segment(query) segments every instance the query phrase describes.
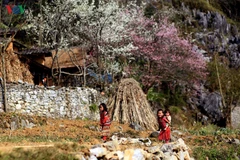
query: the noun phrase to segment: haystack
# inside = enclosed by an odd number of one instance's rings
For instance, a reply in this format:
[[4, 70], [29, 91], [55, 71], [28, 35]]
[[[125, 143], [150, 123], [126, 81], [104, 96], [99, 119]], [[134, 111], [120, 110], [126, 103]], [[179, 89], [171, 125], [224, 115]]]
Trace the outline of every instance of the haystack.
[[141, 88], [138, 82], [131, 78], [127, 78], [129, 79], [122, 79], [120, 83], [117, 91], [113, 97], [109, 102], [108, 105], [110, 114], [112, 118], [112, 120], [117, 121], [121, 123], [125, 123], [130, 124], [132, 123], [140, 125], [143, 128], [149, 130], [154, 130], [157, 128], [157, 124], [156, 113], [153, 113], [144, 93]]

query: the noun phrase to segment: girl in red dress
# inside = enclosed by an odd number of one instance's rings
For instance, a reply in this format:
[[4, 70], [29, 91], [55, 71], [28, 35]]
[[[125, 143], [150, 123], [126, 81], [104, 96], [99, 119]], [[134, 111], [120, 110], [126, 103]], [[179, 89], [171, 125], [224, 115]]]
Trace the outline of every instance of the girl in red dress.
[[102, 132], [102, 140], [105, 142], [109, 136], [110, 134], [110, 127], [111, 123], [110, 118], [108, 113], [106, 104], [105, 103], [101, 103], [99, 106], [100, 114], [100, 124]]
[[164, 115], [164, 113], [162, 109], [159, 109], [157, 112], [159, 127], [160, 132], [158, 138], [159, 140], [164, 142], [167, 143], [170, 141], [170, 128], [167, 124], [168, 121]]

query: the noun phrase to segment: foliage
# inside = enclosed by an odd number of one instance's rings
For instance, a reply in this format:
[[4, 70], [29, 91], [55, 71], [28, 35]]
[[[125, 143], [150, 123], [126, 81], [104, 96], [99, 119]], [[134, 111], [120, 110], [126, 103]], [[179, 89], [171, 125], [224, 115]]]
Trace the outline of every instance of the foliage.
[[188, 6], [192, 9], [199, 9], [199, 10], [204, 12], [213, 11], [217, 11], [219, 12], [221, 8], [218, 2], [217, 2], [218, 0], [207, 1], [205, 0], [197, 0], [193, 1], [189, 0], [181, 0], [183, 1], [177, 0], [173, 0], [173, 5], [176, 7], [180, 7], [182, 2], [186, 5], [184, 6]]
[[208, 64], [209, 75], [207, 79], [206, 87], [212, 91], [219, 90], [221, 90], [223, 95], [222, 94], [225, 104], [223, 107], [223, 112], [225, 116], [225, 117], [229, 117], [231, 113], [232, 110], [239, 101], [240, 99], [240, 85], [239, 81], [240, 77], [240, 70], [238, 69], [230, 68], [228, 64], [229, 64], [228, 60], [226, 60], [226, 58], [215, 55], [214, 60]]
[[220, 57], [217, 55], [216, 55], [213, 61], [208, 64], [208, 69], [210, 73], [208, 77], [207, 81], [209, 85], [207, 86], [212, 90], [219, 90], [219, 83], [216, 77], [217, 77], [216, 64], [217, 66], [219, 75], [222, 86], [222, 89], [224, 93], [224, 96], [227, 96], [226, 99], [228, 103], [235, 101], [237, 102], [239, 98], [240, 94], [240, 83], [239, 85], [240, 72], [238, 69], [230, 68], [229, 69], [228, 62], [225, 57]]
[[198, 147], [194, 148], [193, 153], [194, 158], [196, 158], [198, 160], [206, 160], [206, 158], [207, 156], [209, 160], [216, 159], [233, 160], [238, 160], [237, 154], [238, 156], [240, 153], [240, 149], [239, 145], [238, 147], [230, 146], [232, 147], [222, 148], [223, 149], [210, 148]]
[[[99, 1], [97, 7], [93, 0], [90, 4], [88, 0], [70, 1], [56, 0], [42, 7], [42, 11], [35, 17], [31, 10], [28, 19], [28, 28], [30, 33], [36, 35], [36, 40], [41, 44], [57, 50], [63, 48], [76, 44], [89, 49], [90, 56], [97, 58], [98, 71], [95, 72], [115, 73], [113, 74], [121, 73], [123, 69], [129, 62], [138, 61], [143, 61], [144, 66], [137, 66], [137, 71], [140, 71], [141, 80], [144, 85], [147, 85], [164, 81], [177, 81], [183, 83], [191, 81], [195, 81], [205, 76], [205, 63], [203, 57], [192, 51], [192, 47], [188, 40], [179, 37], [177, 28], [165, 19], [159, 19], [158, 22], [144, 16], [143, 8], [130, 3], [124, 7], [120, 7], [116, 1], [112, 0], [107, 2], [103, 1]], [[120, 56], [124, 56], [126, 61], [118, 61]], [[133, 69], [127, 69], [123, 71], [128, 73]], [[133, 75], [139, 75], [139, 73], [133, 73]], [[133, 54], [134, 58], [129, 57]], [[57, 54], [54, 56], [57, 58]]]
[[193, 157], [196, 159], [205, 160], [206, 158], [211, 159], [234, 159], [232, 160], [239, 159], [236, 157], [240, 155], [240, 149], [239, 145], [232, 143], [228, 142], [232, 139], [238, 138], [239, 133], [238, 129], [221, 128], [217, 126], [209, 124], [210, 125], [203, 125], [200, 123], [196, 123], [195, 125], [188, 129], [188, 133], [190, 133], [192, 137], [192, 142], [187, 142], [192, 144]]
[[148, 101], [153, 102], [154, 102], [158, 103], [161, 107], [165, 106], [172, 106], [170, 105], [177, 106], [182, 106], [186, 105], [186, 103], [185, 96], [179, 91], [172, 93], [170, 93], [170, 90], [165, 88], [159, 91], [155, 90], [154, 89], [153, 87], [149, 89], [147, 93], [147, 97]]
[[95, 104], [93, 104], [89, 106], [90, 111], [95, 112], [98, 110], [98, 106]]
[[0, 28], [3, 29], [7, 29], [7, 27], [4, 23], [0, 23]]
[[77, 34], [78, 36], [79, 32], [78, 26], [79, 22], [79, 19], [77, 22], [76, 15], [76, 14], [72, 12], [72, 7], [73, 9], [74, 5], [72, 2], [68, 1], [67, 2], [62, 0], [55, 0], [54, 3], [48, 3], [41, 8], [42, 11], [35, 16], [36, 13], [32, 10], [28, 10], [27, 18], [27, 22], [29, 25], [25, 28], [28, 32], [29, 34], [34, 35], [35, 35], [35, 39], [34, 40], [41, 46], [45, 46], [48, 48], [57, 49], [61, 49], [67, 47], [71, 44], [78, 40]]
[[[26, 29], [28, 33], [35, 36], [35, 40], [38, 44], [55, 50], [56, 54], [54, 55], [53, 62], [58, 66], [57, 58], [58, 58], [58, 50], [76, 45], [84, 49], [88, 53], [87, 58], [90, 59], [94, 59], [97, 63], [88, 64], [86, 61], [85, 69], [89, 68], [93, 69], [97, 73], [105, 73], [117, 74], [122, 72], [122, 68], [125, 64], [118, 60], [120, 56], [127, 56], [133, 48], [133, 46], [126, 34], [126, 26], [133, 18], [124, 14], [127, 11], [126, 8], [133, 8], [130, 10], [135, 10], [135, 5], [131, 4], [124, 7], [120, 7], [117, 2], [113, 0], [106, 2], [103, 0], [98, 1], [97, 7], [95, 1], [83, 0], [74, 0], [76, 1], [68, 0], [67, 1], [61, 0], [55, 0], [42, 6], [42, 11], [35, 16], [34, 12], [30, 9], [27, 18], [28, 26]], [[74, 75], [83, 76], [85, 73], [83, 67], [75, 64], [79, 71]], [[53, 75], [67, 74], [70, 75], [70, 73], [65, 73], [58, 67], [58, 69], [53, 71]], [[132, 14], [138, 14], [133, 11]]]
[[206, 63], [203, 56], [197, 53], [192, 50], [192, 46], [188, 40], [179, 37], [178, 33], [178, 29], [166, 19], [159, 19], [157, 22], [151, 19], [143, 17], [143, 12], [139, 11], [138, 16], [133, 22], [129, 24], [130, 28], [136, 28], [129, 31], [131, 37], [134, 43], [133, 43], [137, 48], [132, 52], [136, 59], [143, 61], [144, 65], [138, 66], [138, 72], [133, 74], [141, 74], [141, 80], [143, 84], [151, 86], [154, 84], [159, 84], [163, 81], [170, 82], [176, 81], [177, 83], [186, 84], [190, 84], [195, 82], [206, 77], [205, 67]]
[[228, 23], [239, 26], [239, 15], [240, 13], [238, 8], [240, 7], [240, 2], [237, 0], [233, 0], [229, 1], [225, 0], [193, 0], [195, 1], [189, 0], [173, 0], [172, 3], [175, 8], [179, 8], [182, 7], [182, 3], [183, 3], [191, 9], [197, 9], [201, 11], [206, 13], [209, 12], [217, 12], [224, 16], [226, 16]]
[[218, 129], [215, 133], [215, 135], [223, 135], [221, 134], [228, 135], [234, 135], [232, 134], [239, 135], [240, 134], [240, 130], [238, 129], [232, 130], [234, 129], [226, 128], [222, 128]]
[[221, 135], [219, 136], [227, 135], [225, 136], [239, 135], [240, 131], [239, 129], [222, 128], [212, 124], [204, 125], [202, 125], [202, 124], [198, 122], [199, 123], [194, 124], [194, 126], [191, 126], [188, 130], [188, 132], [192, 134], [192, 135], [209, 136], [218, 136]]
[[192, 9], [198, 9], [204, 12], [212, 11], [214, 12], [218, 12], [224, 15], [225, 15], [231, 19], [239, 20], [239, 11], [238, 9], [240, 5], [240, 2], [237, 0], [230, 0], [232, 1], [224, 0], [193, 0], [195, 1], [189, 0], [173, 0], [172, 2], [174, 7], [178, 8], [181, 7], [181, 3], [184, 3]]
[[168, 95], [163, 94], [165, 93], [159, 92], [154, 91], [153, 87], [149, 89], [147, 93], [147, 97], [148, 101], [153, 102], [157, 102], [157, 103], [161, 105], [159, 106], [164, 106], [166, 103], [166, 99], [169, 97], [165, 97]]
[[171, 114], [179, 115], [178, 114], [180, 113], [181, 109], [179, 107], [175, 106], [170, 106], [169, 109]]
[[135, 8], [137, 6], [131, 3], [123, 7], [119, 6], [117, 1], [111, 0], [106, 3], [105, 1], [101, 0], [99, 2], [98, 7], [95, 7], [94, 2], [89, 4], [87, 0], [85, 0], [80, 3], [86, 5], [79, 5], [73, 10], [81, 19], [81, 33], [84, 33], [86, 41], [86, 45], [91, 47], [91, 54], [97, 58], [98, 64], [100, 71], [104, 71], [106, 73], [112, 73], [114, 74], [121, 73], [124, 62], [118, 61], [122, 56], [128, 56], [133, 48], [132, 42], [128, 38], [126, 29], [128, 24], [135, 16], [129, 16], [126, 12], [136, 15]]

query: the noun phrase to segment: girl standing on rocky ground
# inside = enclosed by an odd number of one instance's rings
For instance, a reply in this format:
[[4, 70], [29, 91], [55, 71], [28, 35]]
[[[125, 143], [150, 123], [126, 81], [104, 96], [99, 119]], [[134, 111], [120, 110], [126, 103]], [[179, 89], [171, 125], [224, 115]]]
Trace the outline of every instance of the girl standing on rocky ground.
[[102, 139], [105, 143], [108, 138], [110, 134], [110, 127], [111, 123], [110, 118], [109, 116], [107, 107], [105, 103], [101, 103], [99, 106], [100, 114], [100, 123], [102, 135]]
[[165, 142], [163, 143], [168, 143], [170, 140], [170, 128], [171, 127], [167, 126], [168, 121], [164, 115], [164, 113], [162, 109], [159, 109], [157, 112], [159, 126], [159, 130], [160, 132], [158, 138], [159, 140]]

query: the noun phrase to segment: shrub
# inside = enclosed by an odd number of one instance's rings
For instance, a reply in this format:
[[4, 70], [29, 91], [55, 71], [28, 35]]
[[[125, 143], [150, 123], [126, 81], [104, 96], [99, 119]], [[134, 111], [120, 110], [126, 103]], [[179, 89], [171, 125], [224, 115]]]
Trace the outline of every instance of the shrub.
[[147, 97], [147, 98], [149, 101], [156, 102], [159, 104], [161, 105], [159, 106], [164, 106], [166, 101], [166, 99], [168, 99], [167, 95], [161, 92], [157, 92], [153, 90], [155, 89], [151, 88], [148, 90]]
[[198, 147], [194, 148], [193, 153], [193, 157], [198, 160], [206, 160], [207, 156], [209, 160], [238, 160], [238, 158], [240, 151], [240, 147], [238, 146], [239, 147], [230, 146], [230, 147], [218, 149], [216, 148], [210, 148]]
[[95, 104], [93, 104], [89, 106], [90, 111], [92, 112], [96, 112], [98, 110], [98, 106]]
[[172, 114], [173, 114], [177, 115], [181, 110], [179, 107], [175, 106], [170, 106], [169, 109], [171, 113]]

